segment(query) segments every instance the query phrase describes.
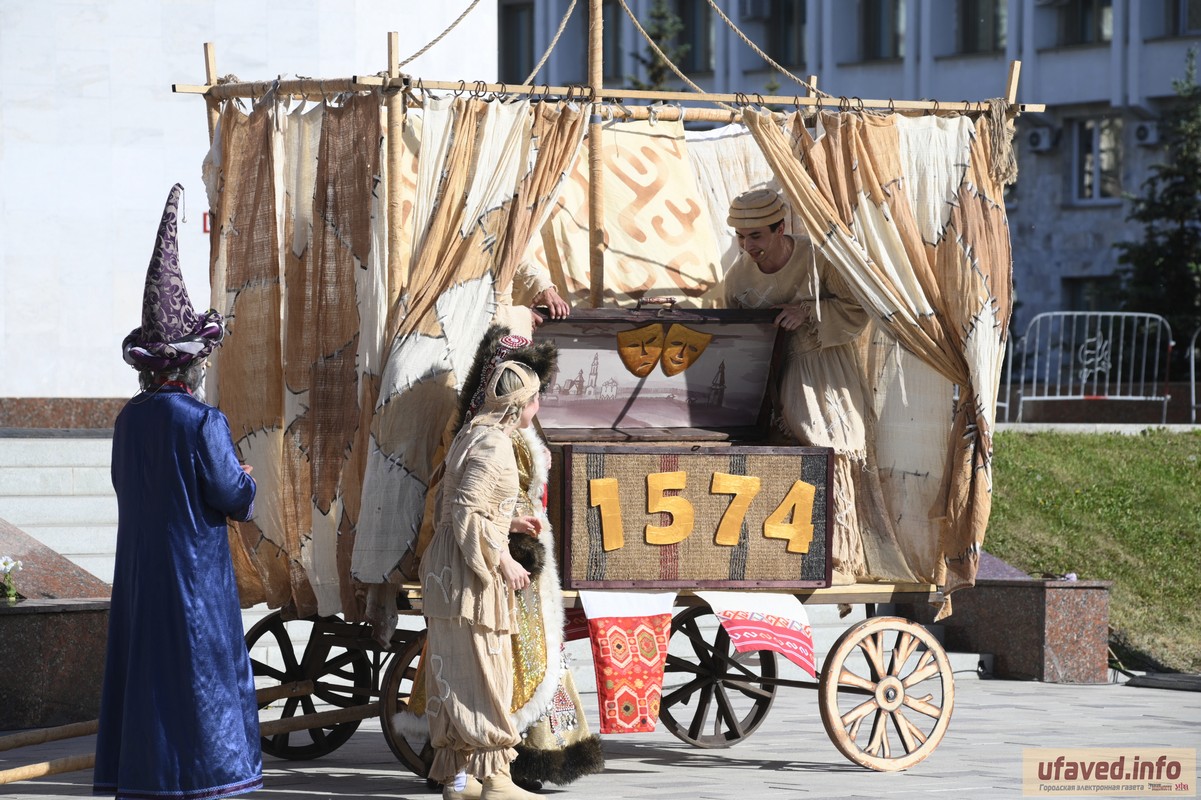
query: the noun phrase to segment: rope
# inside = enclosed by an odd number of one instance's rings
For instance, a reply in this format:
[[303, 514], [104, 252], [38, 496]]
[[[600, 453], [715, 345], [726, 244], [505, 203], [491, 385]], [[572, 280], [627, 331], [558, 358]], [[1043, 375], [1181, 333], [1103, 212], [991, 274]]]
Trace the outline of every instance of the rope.
[[709, 4], [727, 25], [757, 54], [776, 70], [813, 93], [833, 99], [833, 96], [816, 88], [792, 73], [774, 60], [745, 35], [725, 14], [717, 5], [714, 0], [708, 0]]
[[575, 9], [578, 0], [572, 0], [560, 23], [559, 28], [539, 61], [530, 74], [526, 78], [523, 84], [527, 85], [531, 84], [534, 78], [545, 64], [564, 31], [568, 21]]
[[479, 4], [480, 0], [473, 0], [470, 4], [443, 32], [413, 55], [399, 63], [399, 67], [403, 67], [422, 55], [434, 46], [449, 33]]
[[[697, 93], [704, 93], [703, 89], [687, 77], [662, 51], [641, 25], [639, 21], [627, 4], [626, 0], [618, 0], [627, 15], [640, 35], [645, 39], [655, 53], [664, 63], [668, 65], [678, 78]], [[719, 102], [715, 104], [733, 112], [737, 110], [726, 104]]]

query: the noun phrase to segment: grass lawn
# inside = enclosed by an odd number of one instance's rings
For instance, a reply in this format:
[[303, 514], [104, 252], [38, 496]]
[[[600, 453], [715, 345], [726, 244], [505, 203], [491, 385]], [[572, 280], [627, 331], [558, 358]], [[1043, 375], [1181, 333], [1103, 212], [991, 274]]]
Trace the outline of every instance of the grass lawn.
[[1121, 643], [1153, 660], [1142, 665], [1122, 647], [1119, 652], [1128, 667], [1151, 666], [1201, 673], [1201, 432], [1171, 433], [1161, 430], [1135, 435], [1001, 432], [995, 437], [993, 507], [984, 549], [1031, 574], [1075, 572], [1081, 580], [1111, 580], [1110, 623]]

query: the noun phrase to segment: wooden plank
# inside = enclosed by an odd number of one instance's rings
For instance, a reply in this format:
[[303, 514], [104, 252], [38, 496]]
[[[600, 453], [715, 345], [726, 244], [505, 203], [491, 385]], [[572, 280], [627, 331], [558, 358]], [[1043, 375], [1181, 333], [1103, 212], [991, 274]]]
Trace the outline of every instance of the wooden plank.
[[95, 734], [98, 728], [98, 720], [93, 720], [60, 726], [25, 731], [0, 738], [0, 751], [12, 749], [70, 738], [75, 738]]
[[11, 769], [0, 771], [0, 784], [4, 784], [35, 779], [46, 776], [94, 768], [95, 762], [95, 753], [89, 753], [70, 756], [53, 760]]
[[339, 724], [363, 720], [380, 716], [379, 703], [367, 703], [361, 705], [269, 721], [260, 723], [260, 735], [265, 738], [284, 733], [327, 727]]

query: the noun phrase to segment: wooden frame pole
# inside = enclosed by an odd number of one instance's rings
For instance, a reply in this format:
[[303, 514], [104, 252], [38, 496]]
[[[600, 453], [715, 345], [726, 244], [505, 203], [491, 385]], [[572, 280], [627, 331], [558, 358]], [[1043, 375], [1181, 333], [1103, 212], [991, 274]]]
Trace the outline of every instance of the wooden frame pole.
[[[387, 129], [386, 159], [387, 179], [386, 187], [387, 253], [387, 277], [390, 296], [399, 298], [407, 284], [407, 271], [401, 261], [401, 224], [403, 203], [401, 175], [403, 150], [402, 141], [406, 107], [403, 91], [394, 87], [386, 97]], [[388, 74], [390, 79], [397, 79], [400, 75], [399, 33], [394, 31], [388, 34]]]
[[[603, 301], [605, 279], [604, 272], [605, 236], [604, 225], [603, 151], [601, 146], [602, 124], [599, 109], [594, 102], [591, 109], [589, 128], [589, 159], [590, 303], [593, 308], [599, 308]], [[593, 98], [598, 98], [604, 90], [603, 83], [603, 21], [602, 0], [589, 0], [589, 29], [588, 76]]]
[[[215, 61], [215, 47], [213, 43], [207, 41], [203, 46], [206, 83], [211, 86], [217, 84], [217, 73]], [[208, 127], [210, 146], [214, 140], [219, 120], [219, 101], [213, 96], [206, 94], [206, 102]]]

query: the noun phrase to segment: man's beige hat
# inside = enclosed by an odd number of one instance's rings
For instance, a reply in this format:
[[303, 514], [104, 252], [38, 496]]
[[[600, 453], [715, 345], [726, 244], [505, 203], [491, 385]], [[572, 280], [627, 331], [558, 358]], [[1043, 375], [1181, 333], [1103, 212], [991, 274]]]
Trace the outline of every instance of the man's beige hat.
[[759, 189], [746, 192], [736, 197], [731, 203], [727, 224], [734, 228], [747, 228], [766, 227], [785, 220], [785, 209], [783, 203], [777, 192], [767, 189]]

